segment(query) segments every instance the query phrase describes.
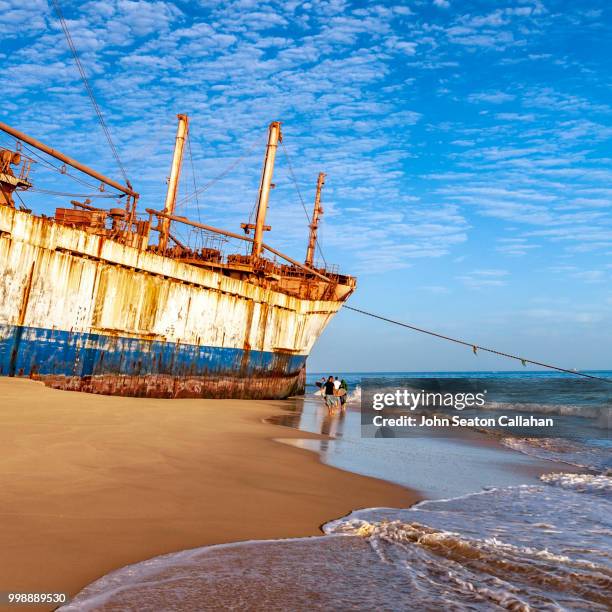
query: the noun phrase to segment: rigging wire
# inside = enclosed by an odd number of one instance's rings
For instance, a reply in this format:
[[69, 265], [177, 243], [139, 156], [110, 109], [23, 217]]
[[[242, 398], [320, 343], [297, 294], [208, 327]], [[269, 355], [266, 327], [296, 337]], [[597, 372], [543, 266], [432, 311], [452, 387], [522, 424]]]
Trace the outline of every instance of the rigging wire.
[[67, 24], [60, 7], [58, 0], [52, 0], [53, 5], [63, 31], [83, 82], [88, 95], [96, 113], [99, 122], [105, 135], [112, 153], [127, 185], [131, 190], [131, 185], [112, 138], [94, 94], [79, 57]]
[[113, 194], [92, 193], [88, 194], [78, 194], [63, 192], [56, 191], [33, 187], [28, 189], [29, 192], [34, 192], [48, 195], [57, 196], [89, 199], [90, 198], [98, 198], [115, 199], [119, 198], [124, 197], [124, 193], [118, 196]]
[[75, 175], [71, 173], [59, 166], [57, 166], [39, 154], [31, 148], [26, 145], [22, 142], [21, 146], [28, 151], [29, 154], [35, 157], [44, 165], [57, 172], [61, 174], [69, 177], [87, 187], [93, 189], [97, 189], [98, 187]]
[[[253, 204], [249, 213], [248, 221], [247, 222], [247, 226], [253, 225], [256, 219], [256, 213], [258, 208], [259, 198], [259, 190], [255, 196]], [[249, 250], [252, 249], [252, 245], [245, 241], [243, 245], [244, 249], [244, 254], [247, 255], [249, 254]], [[250, 230], [248, 227], [244, 230], [247, 235], [250, 231]]]
[[308, 212], [303, 199], [290, 159], [286, 147], [281, 139], [281, 148], [288, 164], [289, 171], [301, 204], [305, 214], [308, 222], [311, 223], [311, 218]]
[[612, 384], [612, 379], [596, 376], [575, 370], [568, 369], [521, 357], [494, 349], [485, 347], [459, 339], [421, 328], [353, 307], [344, 304], [343, 308], [383, 321], [448, 341], [465, 346], [470, 347], [476, 355], [478, 350], [515, 360], [520, 361], [523, 366], [530, 364], [557, 371], [586, 378], [598, 380]]
[[[190, 160], [191, 174], [195, 196], [196, 206], [196, 210], [198, 221], [201, 223], [200, 205], [199, 200], [197, 193], [197, 185], [195, 169], [192, 151], [191, 140], [190, 134], [188, 130], [187, 135], [187, 144], [188, 152]], [[195, 236], [195, 240], [196, 246], [201, 235], [196, 232]], [[200, 246], [203, 247], [203, 240], [202, 243]]]
[[195, 170], [194, 162], [192, 153], [191, 140], [189, 132], [188, 131], [187, 138], [187, 142], [188, 150], [190, 161], [191, 171], [194, 189], [194, 193], [196, 202], [196, 209], [199, 223], [201, 222], [200, 209], [200, 205], [197, 190], [197, 184]]
[[[305, 205], [291, 162], [286, 148], [284, 144], [281, 139], [281, 148], [288, 164], [289, 172], [295, 187], [303, 209], [305, 213], [309, 226], [312, 224], [312, 218], [309, 214]], [[316, 246], [323, 260], [325, 267], [327, 267], [327, 263], [318, 240], [317, 238], [316, 242]]]
[[16, 189], [13, 193], [15, 194], [21, 203], [20, 209], [23, 211], [29, 210], [27, 207], [25, 203], [19, 194], [19, 193]]
[[255, 214], [258, 204], [259, 198], [259, 194], [257, 194], [254, 201], [253, 205], [251, 208], [248, 219], [248, 225], [254, 224], [253, 223]]
[[[124, 194], [117, 194], [101, 193], [97, 191], [95, 193], [81, 194], [51, 190], [32, 186], [26, 191], [52, 196], [88, 199], [94, 198], [103, 199], [116, 199], [125, 197]], [[36, 157], [38, 161], [52, 170], [69, 177], [87, 187], [97, 190], [97, 187], [62, 168], [55, 165], [51, 162], [43, 157], [23, 142], [18, 141], [23, 149], [27, 151], [29, 155]], [[18, 191], [14, 191], [21, 203], [23, 209], [28, 209]], [[14, 145], [7, 145], [0, 142], [1, 146], [12, 148]], [[32, 162], [36, 163], [36, 160], [30, 158]]]
[[243, 154], [242, 156], [227, 166], [223, 171], [201, 187], [183, 198], [177, 203], [176, 208], [183, 205], [193, 198], [207, 190], [226, 176], [238, 166], [255, 147], [260, 141], [255, 141]]
[[[45, 189], [32, 186], [26, 191], [55, 196], [81, 198], [91, 198], [114, 199], [125, 197], [124, 194], [111, 194], [98, 192], [86, 194], [77, 194], [69, 192], [63, 192]], [[69, 177], [87, 187], [97, 190], [96, 186], [70, 173], [61, 167], [55, 165], [51, 162], [43, 157], [23, 142], [18, 141], [23, 149], [27, 151], [29, 155], [37, 158], [37, 160], [49, 169]], [[13, 145], [7, 145], [0, 142], [3, 147], [13, 148]], [[19, 195], [18, 196], [24, 207], [25, 204]], [[32, 162], [36, 163], [36, 160], [30, 158]]]

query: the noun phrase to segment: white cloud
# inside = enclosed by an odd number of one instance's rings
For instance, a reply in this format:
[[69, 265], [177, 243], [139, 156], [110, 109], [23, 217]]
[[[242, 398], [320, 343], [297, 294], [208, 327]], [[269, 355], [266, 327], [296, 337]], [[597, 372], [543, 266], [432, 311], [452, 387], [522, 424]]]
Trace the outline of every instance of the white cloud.
[[524, 256], [530, 253], [534, 249], [540, 248], [540, 245], [529, 243], [526, 238], [499, 238], [498, 241], [499, 246], [496, 247], [496, 251], [504, 255], [516, 257], [520, 256]]
[[487, 103], [500, 104], [513, 101], [516, 96], [505, 92], [497, 91], [498, 92], [493, 92], [473, 93], [468, 96], [468, 101], [478, 103], [483, 102]]
[[531, 122], [536, 120], [536, 114], [506, 113], [496, 113], [496, 118], [503, 121]]
[[417, 44], [413, 42], [399, 41], [401, 42], [396, 43], [394, 47], [396, 49], [403, 52], [404, 54], [412, 56], [416, 54]]
[[458, 276], [457, 280], [461, 281], [467, 288], [477, 289], [492, 288], [505, 286], [507, 282], [508, 271], [496, 269], [477, 269], [467, 274]]
[[420, 289], [437, 295], [443, 295], [448, 294], [451, 292], [449, 288], [445, 286], [437, 285], [430, 285], [426, 286], [421, 286]]

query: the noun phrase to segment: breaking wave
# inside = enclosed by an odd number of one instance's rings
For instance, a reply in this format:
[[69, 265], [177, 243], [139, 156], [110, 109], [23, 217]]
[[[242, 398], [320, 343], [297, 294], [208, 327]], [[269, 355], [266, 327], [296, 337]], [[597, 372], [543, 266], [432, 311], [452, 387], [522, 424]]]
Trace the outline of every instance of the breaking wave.
[[540, 480], [545, 483], [558, 486], [562, 488], [582, 492], [601, 494], [612, 494], [612, 478], [606, 474], [585, 474], [563, 473], [552, 473], [541, 475]]
[[527, 455], [541, 459], [555, 461], [582, 468], [604, 473], [612, 470], [612, 458], [609, 445], [598, 445], [560, 438], [505, 438], [501, 439], [503, 445]]
[[360, 404], [361, 402], [361, 386], [357, 385], [355, 389], [349, 392], [348, 396], [347, 401], [350, 404]]
[[604, 427], [610, 425], [611, 411], [610, 407], [606, 406], [581, 405], [548, 403], [526, 402], [487, 402], [486, 406], [486, 410], [503, 411], [515, 411], [520, 412], [577, 417], [595, 420]]
[[367, 540], [382, 562], [402, 566], [420, 586], [444, 588], [452, 592], [452, 600], [458, 609], [499, 609], [518, 610], [571, 608], [606, 609], [611, 605], [612, 573], [610, 550], [612, 534], [609, 498], [581, 499], [580, 491], [610, 492], [608, 477], [567, 474], [551, 474], [542, 478], [543, 482], [571, 489], [531, 485], [495, 489], [450, 500], [422, 502], [410, 510], [401, 511], [381, 509], [359, 511], [325, 526], [326, 533], [359, 536]]

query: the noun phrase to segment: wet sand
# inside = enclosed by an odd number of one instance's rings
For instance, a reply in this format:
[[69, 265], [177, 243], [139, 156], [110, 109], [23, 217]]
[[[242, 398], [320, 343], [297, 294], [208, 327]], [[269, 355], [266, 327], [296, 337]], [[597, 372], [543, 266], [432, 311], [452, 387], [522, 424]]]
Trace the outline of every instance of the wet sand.
[[486, 488], [513, 486], [524, 484], [541, 484], [540, 475], [552, 472], [580, 472], [578, 467], [529, 456], [502, 444], [501, 436], [474, 430], [448, 431], [431, 430], [399, 433], [398, 437], [385, 439], [362, 436], [359, 403], [349, 403], [346, 413], [329, 417], [320, 399], [308, 394], [303, 400], [297, 400], [297, 412], [270, 417], [270, 422], [305, 432], [329, 434], [333, 439], [278, 439], [290, 446], [306, 449], [316, 453], [323, 463], [366, 476], [377, 478], [419, 491], [426, 499], [447, 499], [479, 491]]
[[276, 442], [274, 438], [322, 438], [315, 435], [264, 422], [264, 418], [280, 413], [292, 402], [217, 400], [158, 400], [110, 397], [51, 390], [33, 381], [0, 377], [0, 520], [0, 591], [61, 591], [73, 594], [108, 571], [161, 554], [212, 544], [244, 540], [320, 535], [320, 524], [359, 508], [383, 506], [407, 508], [419, 498], [418, 494], [400, 486], [353, 474], [322, 464], [316, 454]]

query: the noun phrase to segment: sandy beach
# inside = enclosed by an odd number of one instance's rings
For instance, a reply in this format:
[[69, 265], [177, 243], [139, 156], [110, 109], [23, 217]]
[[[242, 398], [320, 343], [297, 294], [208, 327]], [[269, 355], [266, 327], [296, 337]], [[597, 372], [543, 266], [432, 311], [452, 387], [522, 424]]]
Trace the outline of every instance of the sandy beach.
[[407, 508], [419, 498], [417, 493], [386, 482], [357, 475], [322, 464], [316, 454], [277, 442], [275, 438], [322, 437], [263, 422], [264, 418], [281, 412], [288, 402], [219, 400], [156, 400], [100, 396], [53, 390], [30, 380], [0, 378], [0, 441], [3, 451], [0, 473], [0, 506], [1, 590], [75, 592], [111, 570], [161, 554], [211, 544], [245, 540], [319, 535], [321, 524], [357, 508], [384, 506]]
[[[64, 609], [68, 612], [178, 609], [182, 610], [407, 609], [523, 609], [558, 605], [566, 609], [605, 609], [609, 602], [602, 588], [602, 576], [608, 575], [606, 543], [600, 532], [609, 510], [605, 495], [606, 477], [590, 474], [566, 461], [580, 458], [566, 452], [572, 448], [553, 442], [521, 441], [518, 452], [496, 434], [470, 430], [457, 437], [426, 435], [382, 439], [364, 436], [358, 400], [349, 401], [347, 412], [329, 416], [321, 399], [309, 394], [268, 408], [277, 414], [266, 420], [283, 428], [274, 430], [276, 444], [282, 442], [291, 448], [307, 449], [322, 464], [418, 490], [428, 501], [403, 508], [375, 507], [356, 511], [336, 521], [324, 516], [323, 537], [251, 540], [198, 548], [178, 549], [173, 553], [119, 568], [90, 584]], [[229, 483], [239, 495], [243, 483], [238, 477]], [[364, 500], [359, 494], [352, 503], [363, 508]], [[233, 425], [226, 428], [233, 439], [238, 428]], [[288, 533], [296, 532], [289, 519]], [[278, 480], [273, 474], [263, 484]], [[317, 496], [322, 502], [328, 492]], [[251, 465], [243, 473], [252, 474]], [[551, 461], [557, 455], [562, 462]]]

